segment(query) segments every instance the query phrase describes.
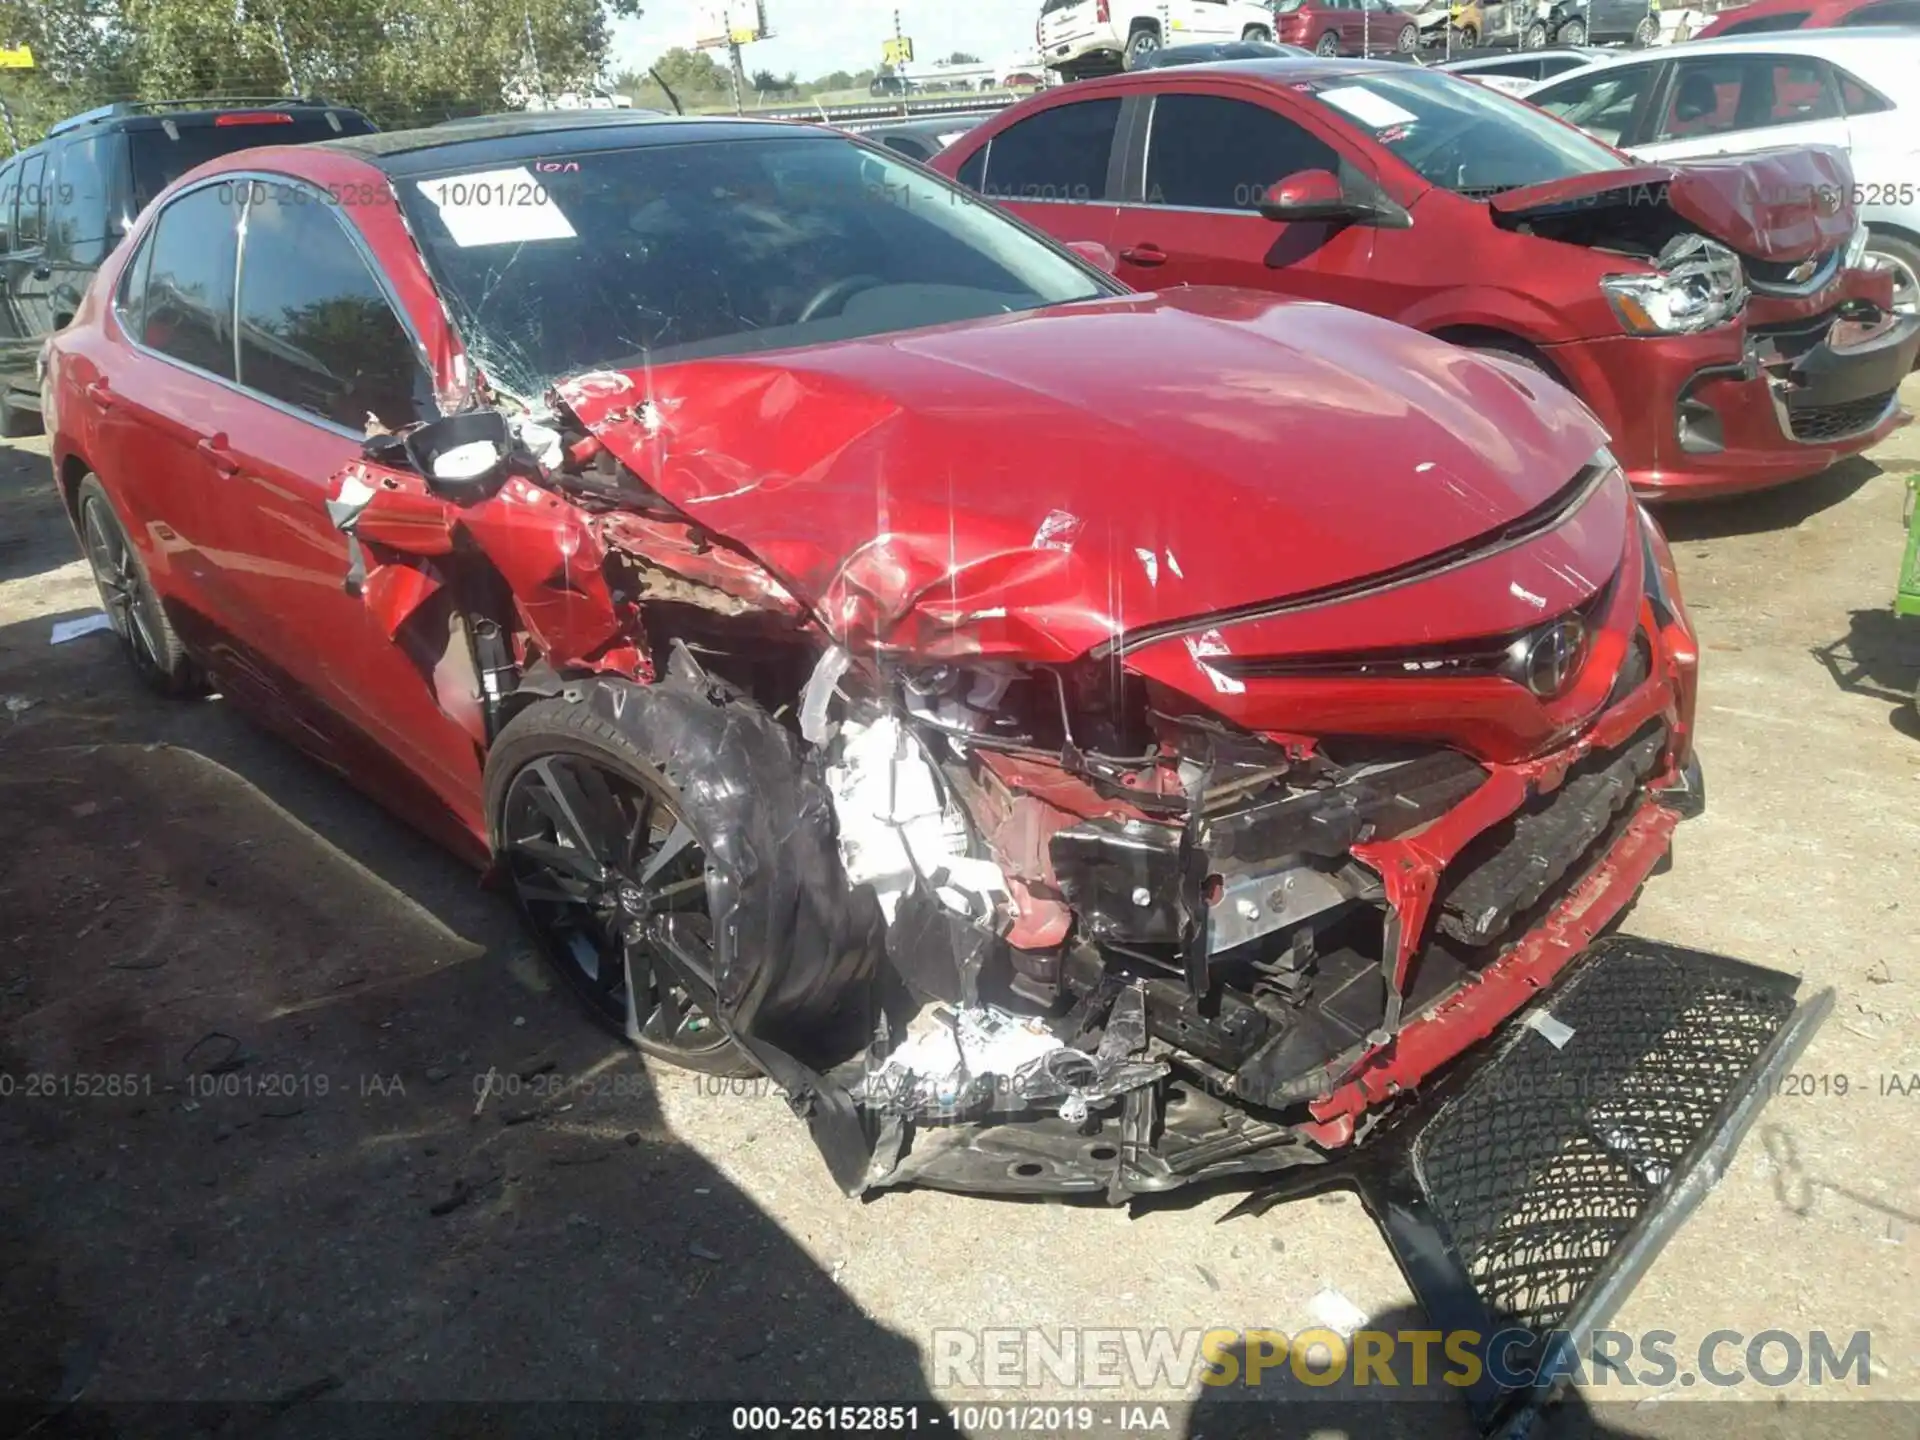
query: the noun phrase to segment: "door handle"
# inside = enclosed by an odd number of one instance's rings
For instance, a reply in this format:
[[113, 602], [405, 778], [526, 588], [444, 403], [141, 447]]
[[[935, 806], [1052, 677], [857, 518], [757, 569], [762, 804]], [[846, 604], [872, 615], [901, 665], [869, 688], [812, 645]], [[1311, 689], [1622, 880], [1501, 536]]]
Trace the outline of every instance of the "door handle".
[[98, 379], [85, 385], [83, 394], [101, 410], [111, 409], [114, 401], [106, 379]]
[[223, 476], [228, 477], [238, 473], [240, 466], [238, 461], [227, 448], [228, 441], [225, 433], [221, 432], [209, 437], [201, 437], [196, 443], [196, 450], [205, 457], [215, 471]]
[[1120, 259], [1136, 265], [1150, 267], [1164, 264], [1168, 258], [1167, 254], [1157, 245], [1148, 242], [1137, 246], [1127, 248], [1120, 251]]

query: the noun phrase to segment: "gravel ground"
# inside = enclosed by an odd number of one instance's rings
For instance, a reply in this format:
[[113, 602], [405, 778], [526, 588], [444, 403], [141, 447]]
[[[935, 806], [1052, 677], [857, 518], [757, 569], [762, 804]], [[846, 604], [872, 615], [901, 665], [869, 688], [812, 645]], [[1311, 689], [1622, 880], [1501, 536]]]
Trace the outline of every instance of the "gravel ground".
[[[0, 1397], [272, 1402], [290, 1422], [311, 1399], [981, 1399], [987, 1393], [936, 1385], [934, 1331], [950, 1327], [1307, 1327], [1340, 1295], [1368, 1316], [1403, 1322], [1410, 1297], [1374, 1227], [1354, 1201], [1332, 1196], [1217, 1226], [1234, 1196], [1213, 1195], [1140, 1213], [907, 1192], [857, 1204], [836, 1193], [803, 1131], [764, 1087], [649, 1069], [600, 1038], [537, 971], [507, 910], [456, 863], [217, 701], [169, 706], [138, 689], [105, 635], [49, 646], [51, 624], [97, 607], [47, 476], [43, 441], [0, 446], [0, 697], [0, 1066], [13, 1088], [0, 1103]], [[1920, 734], [1910, 702], [1920, 668], [1920, 620], [1896, 626], [1888, 608], [1901, 547], [1902, 474], [1920, 462], [1920, 438], [1907, 435], [1811, 483], [1667, 517], [1705, 651], [1700, 740], [1711, 800], [1625, 928], [1786, 969], [1838, 992], [1837, 1008], [1800, 1065], [1811, 1093], [1776, 1097], [1721, 1184], [1619, 1313], [1619, 1329], [1674, 1331], [1683, 1357], [1711, 1330], [1872, 1331], [1871, 1397], [1920, 1398], [1913, 1264], [1920, 1218], [1920, 993], [1911, 974], [1918, 909], [1899, 878], [1920, 869]], [[1678, 1383], [1626, 1392], [1635, 1428], [1658, 1433], [1698, 1393]], [[1754, 1401], [1809, 1394], [1747, 1385], [1731, 1393]], [[484, 1076], [506, 1091], [475, 1105]]]

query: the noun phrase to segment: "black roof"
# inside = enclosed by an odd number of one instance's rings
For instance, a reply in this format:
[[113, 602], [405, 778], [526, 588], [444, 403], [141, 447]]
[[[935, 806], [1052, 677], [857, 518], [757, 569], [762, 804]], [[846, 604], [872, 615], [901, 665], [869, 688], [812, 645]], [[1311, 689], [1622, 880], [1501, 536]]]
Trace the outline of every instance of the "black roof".
[[236, 112], [330, 113], [350, 115], [370, 125], [363, 113], [354, 107], [336, 103], [317, 97], [238, 97], [227, 99], [211, 98], [142, 102], [117, 102], [65, 118], [49, 128], [44, 140], [98, 128], [135, 131], [208, 126]]
[[570, 151], [614, 150], [705, 141], [759, 139], [803, 129], [826, 134], [819, 126], [772, 120], [582, 111], [508, 115], [414, 130], [381, 132], [320, 142], [318, 147], [355, 155], [398, 177], [493, 164], [510, 164], [554, 154], [557, 139]]

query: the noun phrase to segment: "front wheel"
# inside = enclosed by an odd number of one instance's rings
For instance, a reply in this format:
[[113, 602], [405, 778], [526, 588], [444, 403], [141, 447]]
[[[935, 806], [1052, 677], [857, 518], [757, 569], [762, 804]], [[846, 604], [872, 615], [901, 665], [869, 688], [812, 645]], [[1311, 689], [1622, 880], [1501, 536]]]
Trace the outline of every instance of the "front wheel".
[[1920, 314], [1920, 246], [1901, 237], [1880, 231], [1870, 231], [1866, 259], [1867, 266], [1891, 271], [1893, 279], [1893, 309], [1903, 314]]
[[1124, 56], [1124, 67], [1129, 70], [1136, 68], [1141, 62], [1161, 48], [1160, 37], [1154, 30], [1144, 28], [1137, 31], [1130, 37]]
[[649, 1055], [685, 1068], [716, 1075], [751, 1075], [756, 1069], [700, 1004], [651, 939], [661, 923], [706, 958], [702, 987], [712, 985], [712, 937], [703, 842], [692, 826], [671, 775], [672, 755], [653, 754], [645, 737], [611, 724], [578, 702], [553, 698], [528, 707], [502, 730], [488, 759], [488, 807], [497, 852], [519, 910], [547, 963], [599, 1023]]
[[1330, 31], [1322, 35], [1315, 46], [1315, 52], [1321, 56], [1336, 56], [1339, 52], [1339, 42], [1337, 33]]
[[1587, 27], [1583, 21], [1575, 19], [1567, 22], [1559, 31], [1558, 42], [1564, 46], [1575, 47], [1584, 45], [1587, 40]]
[[1633, 33], [1632, 42], [1635, 46], [1643, 48], [1655, 45], [1661, 30], [1657, 21], [1651, 14], [1639, 21]]
[[1479, 40], [1478, 30], [1472, 25], [1457, 27], [1456, 34], [1462, 46], [1469, 49], [1477, 47]]

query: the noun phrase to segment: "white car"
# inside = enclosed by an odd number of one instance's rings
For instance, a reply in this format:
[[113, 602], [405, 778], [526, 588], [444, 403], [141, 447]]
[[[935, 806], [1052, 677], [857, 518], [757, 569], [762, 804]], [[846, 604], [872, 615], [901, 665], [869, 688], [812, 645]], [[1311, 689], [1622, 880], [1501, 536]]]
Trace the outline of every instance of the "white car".
[[1849, 152], [1855, 179], [1855, 203], [1868, 228], [1867, 263], [1894, 271], [1896, 309], [1920, 314], [1920, 86], [1920, 34], [1910, 29], [1875, 28], [1787, 31], [1696, 41], [1654, 52], [1637, 52], [1541, 83], [1523, 92], [1526, 99], [1628, 153], [1649, 160], [1680, 160], [1816, 144], [1832, 145]]
[[1599, 49], [1568, 47], [1518, 51], [1506, 49], [1477, 53], [1465, 58], [1438, 62], [1434, 67], [1511, 94], [1520, 94], [1544, 81], [1609, 58], [1613, 52]]
[[1272, 40], [1274, 33], [1271, 5], [1244, 0], [1043, 0], [1037, 31], [1041, 63], [1071, 79], [1120, 67], [1131, 69], [1140, 58], [1164, 46], [1243, 39]]

